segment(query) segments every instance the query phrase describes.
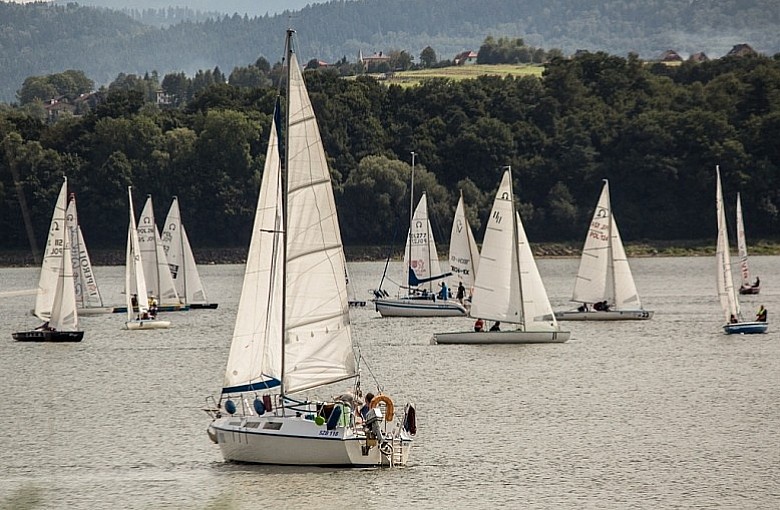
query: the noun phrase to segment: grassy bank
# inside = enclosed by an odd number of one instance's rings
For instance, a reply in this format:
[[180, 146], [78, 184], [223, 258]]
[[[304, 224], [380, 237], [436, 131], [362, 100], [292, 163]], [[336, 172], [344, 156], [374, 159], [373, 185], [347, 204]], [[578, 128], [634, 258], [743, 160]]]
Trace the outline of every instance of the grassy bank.
[[[694, 240], [690, 241], [646, 241], [626, 244], [625, 248], [629, 257], [678, 256], [712, 256], [715, 248], [713, 240]], [[220, 264], [245, 263], [247, 248], [232, 248], [212, 248], [194, 249], [196, 259], [199, 264]], [[563, 257], [579, 257], [581, 250], [581, 243], [540, 243], [532, 245], [535, 256], [540, 258]], [[345, 250], [348, 261], [378, 261], [387, 259], [388, 246], [346, 246]], [[30, 252], [19, 250], [0, 250], [0, 267], [27, 267], [36, 265]], [[125, 249], [115, 249], [91, 250], [90, 255], [93, 265], [124, 265]], [[780, 242], [773, 240], [759, 240], [749, 246], [750, 255], [780, 255]], [[394, 259], [401, 259], [403, 255], [403, 247], [398, 247], [391, 252]], [[447, 245], [440, 245], [439, 250], [442, 260], [447, 257]]]

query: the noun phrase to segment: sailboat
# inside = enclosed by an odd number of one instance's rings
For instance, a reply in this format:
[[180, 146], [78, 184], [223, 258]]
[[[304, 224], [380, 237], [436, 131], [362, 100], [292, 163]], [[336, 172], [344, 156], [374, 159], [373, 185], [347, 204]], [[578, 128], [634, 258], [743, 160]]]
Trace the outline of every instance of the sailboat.
[[[360, 358], [353, 346], [345, 276], [346, 264], [328, 166], [315, 116], [292, 43], [293, 30], [286, 31], [287, 94], [279, 96], [269, 134], [268, 148], [236, 321], [221, 395], [207, 411], [213, 419], [207, 430], [226, 460], [252, 463], [359, 467], [406, 465], [416, 429], [414, 408], [409, 404], [398, 414], [389, 395], [379, 394], [366, 403], [365, 417], [354, 412], [363, 398], [360, 381]], [[334, 383], [351, 381], [351, 391], [338, 397], [322, 397]], [[281, 98], [288, 100], [283, 110]]]
[[449, 249], [450, 279], [450, 288], [457, 289], [462, 285], [465, 292], [463, 304], [469, 305], [479, 264], [479, 251], [471, 228], [466, 217], [462, 190], [456, 209], [451, 232]]
[[[495, 321], [503, 326], [504, 330], [475, 331], [435, 333], [433, 343], [444, 344], [544, 343], [562, 343], [570, 339], [570, 332], [561, 330], [556, 320], [532, 253], [519, 215], [516, 211], [512, 186], [511, 168], [507, 168], [502, 177], [488, 222], [481, 255], [470, 312], [471, 317]], [[508, 324], [515, 325], [516, 329], [507, 329]]]
[[33, 330], [13, 333], [12, 337], [18, 341], [77, 342], [82, 340], [84, 332], [78, 330], [78, 318], [74, 282], [74, 276], [71, 258], [70, 236], [66, 232], [67, 177], [65, 178], [56, 203], [47, 240], [46, 252], [43, 259], [34, 313], [44, 324]]
[[126, 329], [131, 330], [164, 329], [170, 327], [170, 321], [157, 319], [155, 314], [150, 313], [147, 300], [143, 297], [148, 295], [143, 266], [139, 238], [135, 220], [132, 196], [132, 187], [128, 186], [129, 208], [129, 222], [126, 255], [125, 286], [126, 308], [127, 320], [125, 324]]
[[191, 309], [216, 309], [219, 304], [208, 302], [187, 234], [182, 222], [177, 197], [174, 196], [165, 222], [165, 226], [161, 238], [161, 242], [175, 286], [176, 292]]
[[584, 245], [578, 273], [571, 301], [582, 303], [580, 307], [575, 310], [556, 312], [557, 320], [649, 320], [655, 312], [643, 309], [634, 281], [614, 215], [611, 208], [609, 184], [605, 178], [602, 191], [594, 213]]
[[[384, 317], [446, 317], [465, 316], [467, 312], [463, 304], [451, 298], [443, 281], [450, 273], [441, 273], [438, 255], [428, 214], [427, 197], [424, 191], [410, 218], [410, 225], [404, 253], [404, 270], [408, 286], [400, 286], [398, 297], [392, 297], [380, 288], [375, 293], [375, 309]], [[410, 196], [414, 197], [414, 164], [416, 153], [412, 152], [412, 183]], [[405, 296], [400, 294], [406, 290]], [[437, 290], [440, 285], [442, 290]]]
[[756, 277], [755, 282], [751, 283], [750, 278], [750, 272], [748, 262], [747, 248], [742, 209], [740, 193], [737, 193], [736, 211], [737, 233], [737, 243], [740, 267], [741, 278], [742, 282], [738, 293], [745, 295], [754, 295], [760, 293], [760, 279]]
[[739, 301], [734, 287], [732, 275], [730, 252], [721, 181], [719, 167], [716, 165], [716, 206], [717, 222], [716, 269], [717, 290], [726, 323], [723, 327], [725, 334], [745, 334], [766, 333], [768, 326], [768, 322], [750, 321], [745, 321], [742, 315]]
[[71, 259], [75, 277], [75, 292], [78, 314], [82, 316], [109, 313], [113, 312], [113, 307], [104, 306], [103, 302], [92, 267], [90, 258], [78, 219], [75, 195], [71, 193], [66, 212], [66, 223], [71, 249]]

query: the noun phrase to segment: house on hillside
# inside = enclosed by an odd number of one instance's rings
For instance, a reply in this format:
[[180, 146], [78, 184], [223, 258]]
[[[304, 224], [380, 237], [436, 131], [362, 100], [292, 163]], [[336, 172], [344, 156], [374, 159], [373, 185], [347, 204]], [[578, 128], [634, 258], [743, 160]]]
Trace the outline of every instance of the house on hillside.
[[468, 50], [460, 53], [456, 55], [453, 61], [454, 65], [473, 65], [477, 63], [478, 54], [472, 50]]
[[683, 58], [675, 51], [670, 49], [662, 53], [659, 59], [662, 62], [682, 62]]
[[384, 52], [375, 53], [370, 56], [364, 56], [362, 53], [362, 49], [359, 52], [358, 60], [363, 66], [364, 70], [368, 70], [376, 67], [383, 63], [389, 63], [390, 57], [382, 53]]
[[756, 56], [759, 54], [749, 45], [744, 43], [742, 44], [737, 44], [728, 52], [726, 56], [742, 57], [751, 56]]

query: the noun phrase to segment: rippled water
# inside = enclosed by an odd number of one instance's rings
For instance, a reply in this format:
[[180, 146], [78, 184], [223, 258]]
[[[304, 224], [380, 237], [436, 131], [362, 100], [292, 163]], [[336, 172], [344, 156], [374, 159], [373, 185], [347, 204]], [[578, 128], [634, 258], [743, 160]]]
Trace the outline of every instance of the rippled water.
[[[420, 426], [410, 467], [392, 470], [347, 470], [236, 465], [224, 463], [205, 433], [209, 420], [200, 408], [221, 386], [243, 272], [243, 266], [206, 266], [201, 269], [210, 298], [220, 303], [219, 310], [167, 314], [175, 328], [165, 331], [124, 332], [122, 315], [83, 318], [84, 342], [68, 345], [15, 343], [10, 333], [38, 324], [28, 313], [34, 298], [0, 298], [0, 375], [0, 400], [3, 446], [0, 450], [0, 508], [348, 508], [777, 508], [780, 503], [780, 327], [771, 324], [780, 312], [780, 257], [755, 257], [750, 260], [765, 284], [761, 295], [742, 299], [748, 314], [763, 304], [769, 309], [770, 334], [729, 338], [721, 333], [721, 315], [714, 293], [713, 259], [707, 258], [641, 258], [631, 262], [645, 306], [657, 313], [651, 321], [616, 323], [563, 323], [573, 331], [567, 344], [515, 346], [430, 346], [431, 333], [471, 327], [469, 319], [380, 319], [370, 307], [352, 312], [356, 338], [387, 393], [398, 402], [416, 401]], [[540, 269], [555, 309], [567, 308], [578, 260], [540, 260]], [[367, 297], [382, 273], [383, 263], [355, 263], [349, 269], [359, 297]], [[109, 303], [120, 304], [124, 270], [118, 267], [97, 267], [98, 282]], [[0, 269], [0, 291], [35, 287], [37, 269]], [[396, 277], [400, 265], [392, 263], [390, 276]]]

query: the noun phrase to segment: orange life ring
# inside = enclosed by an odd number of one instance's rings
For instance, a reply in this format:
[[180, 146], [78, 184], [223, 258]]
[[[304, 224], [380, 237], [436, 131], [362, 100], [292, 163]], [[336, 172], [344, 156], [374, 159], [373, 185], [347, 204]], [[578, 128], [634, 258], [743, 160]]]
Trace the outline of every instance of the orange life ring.
[[394, 412], [394, 405], [390, 397], [385, 395], [378, 395], [373, 398], [369, 404], [369, 408], [375, 408], [380, 402], [384, 402], [386, 405], [385, 416], [385, 420], [389, 422], [393, 420]]

